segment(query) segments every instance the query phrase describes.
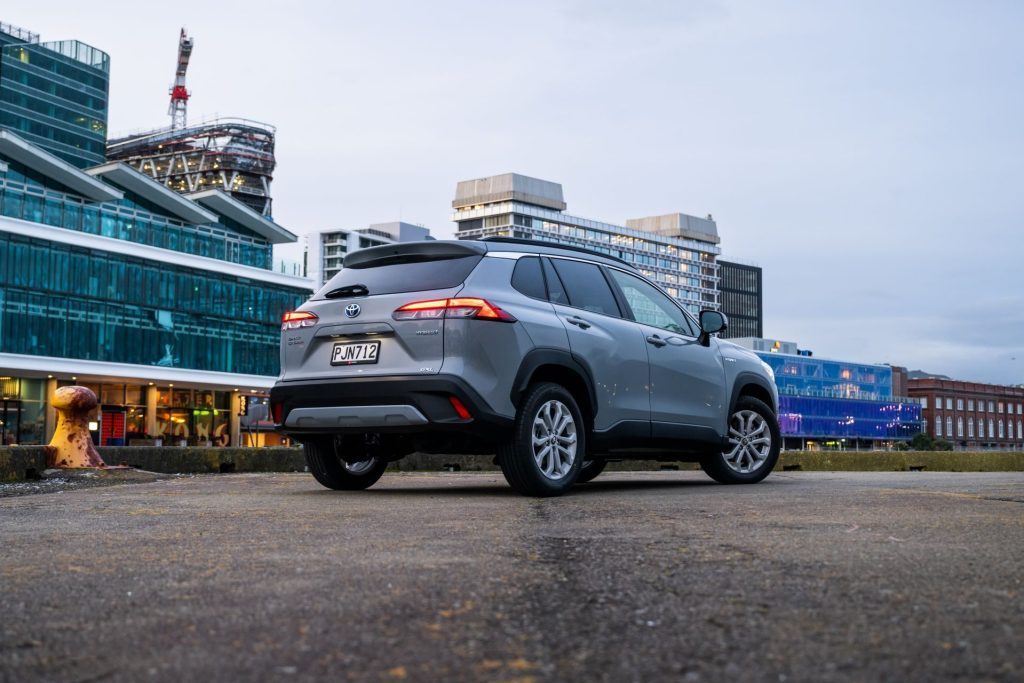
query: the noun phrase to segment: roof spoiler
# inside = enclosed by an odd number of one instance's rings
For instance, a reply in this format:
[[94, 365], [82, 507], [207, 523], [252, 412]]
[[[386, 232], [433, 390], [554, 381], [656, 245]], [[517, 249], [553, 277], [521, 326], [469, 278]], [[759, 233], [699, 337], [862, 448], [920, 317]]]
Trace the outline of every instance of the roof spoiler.
[[473, 241], [432, 241], [389, 244], [359, 250], [346, 255], [343, 260], [343, 267], [359, 269], [403, 263], [443, 260], [473, 256], [483, 256], [487, 251], [486, 245]]

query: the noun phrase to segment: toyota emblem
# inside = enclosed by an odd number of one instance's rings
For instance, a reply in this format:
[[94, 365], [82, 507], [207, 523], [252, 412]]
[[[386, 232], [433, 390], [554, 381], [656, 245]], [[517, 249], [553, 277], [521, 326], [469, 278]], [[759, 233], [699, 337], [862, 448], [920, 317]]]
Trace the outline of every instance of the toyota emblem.
[[350, 318], [354, 318], [358, 316], [361, 311], [361, 307], [357, 304], [353, 303], [346, 306], [345, 311], [346, 316]]

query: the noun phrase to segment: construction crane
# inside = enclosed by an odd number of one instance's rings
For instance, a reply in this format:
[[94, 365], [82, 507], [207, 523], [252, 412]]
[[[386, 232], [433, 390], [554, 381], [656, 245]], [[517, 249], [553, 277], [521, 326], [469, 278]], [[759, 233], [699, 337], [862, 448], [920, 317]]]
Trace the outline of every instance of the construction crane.
[[169, 90], [170, 96], [170, 102], [168, 112], [172, 120], [171, 129], [176, 130], [186, 127], [187, 111], [187, 104], [190, 94], [186, 88], [186, 73], [193, 46], [193, 39], [189, 38], [185, 28], [182, 28], [180, 34], [177, 65], [174, 83]]

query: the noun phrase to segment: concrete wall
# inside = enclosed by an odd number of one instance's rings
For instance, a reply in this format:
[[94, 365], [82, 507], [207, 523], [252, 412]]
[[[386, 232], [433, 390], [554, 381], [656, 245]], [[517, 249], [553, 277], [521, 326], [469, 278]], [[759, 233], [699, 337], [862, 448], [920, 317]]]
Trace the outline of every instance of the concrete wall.
[[[1024, 471], [1024, 453], [1001, 451], [971, 452], [829, 452], [787, 451], [781, 455], [776, 471]], [[166, 473], [272, 472], [301, 472], [305, 470], [304, 454], [300, 448], [221, 448], [106, 447], [98, 449], [107, 465], [128, 464], [148, 471]], [[490, 456], [461, 456], [413, 454], [391, 466], [395, 471], [498, 471]], [[39, 446], [0, 447], [0, 482], [20, 481], [41, 473], [46, 467], [46, 448]], [[698, 465], [691, 463], [664, 463], [656, 461], [624, 461], [609, 464], [609, 471], [648, 471], [664, 469], [696, 470]]]

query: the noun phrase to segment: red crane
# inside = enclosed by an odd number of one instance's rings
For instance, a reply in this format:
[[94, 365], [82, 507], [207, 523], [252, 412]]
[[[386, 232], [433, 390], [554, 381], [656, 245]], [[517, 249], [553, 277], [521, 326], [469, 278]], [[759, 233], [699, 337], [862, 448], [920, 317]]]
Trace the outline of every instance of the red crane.
[[186, 81], [186, 73], [193, 46], [193, 39], [189, 38], [185, 28], [182, 28], [180, 34], [177, 65], [174, 82], [169, 91], [170, 95], [170, 102], [168, 112], [172, 119], [171, 130], [177, 130], [186, 126], [187, 110], [187, 104], [190, 94], [185, 85]]

